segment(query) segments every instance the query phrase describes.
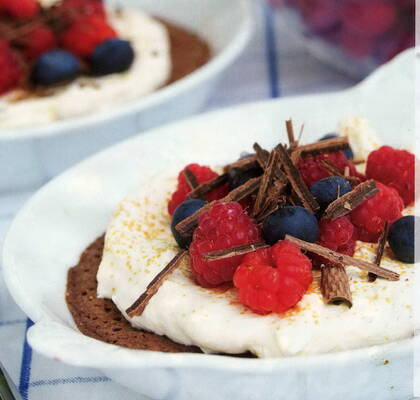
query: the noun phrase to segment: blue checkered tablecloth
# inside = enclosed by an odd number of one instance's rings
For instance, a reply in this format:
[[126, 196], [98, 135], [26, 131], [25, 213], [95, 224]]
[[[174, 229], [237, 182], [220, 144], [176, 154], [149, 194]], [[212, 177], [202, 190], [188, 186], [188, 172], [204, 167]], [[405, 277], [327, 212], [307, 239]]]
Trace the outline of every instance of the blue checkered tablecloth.
[[[261, 0], [255, 0], [255, 9], [254, 13], [257, 26], [256, 32], [250, 44], [244, 53], [227, 72], [204, 111], [228, 106], [244, 102], [256, 101], [274, 97], [340, 90], [353, 85], [355, 81], [327, 66], [310, 56], [301, 45], [280, 22], [278, 16]], [[14, 303], [7, 291], [0, 272], [0, 358], [21, 393], [24, 400], [72, 399], [85, 400], [142, 399], [140, 396], [114, 383], [98, 371], [68, 366], [45, 358], [32, 352], [25, 339], [25, 334], [31, 323]], [[0, 247], [12, 219], [18, 210], [33, 192], [22, 192], [0, 196]]]

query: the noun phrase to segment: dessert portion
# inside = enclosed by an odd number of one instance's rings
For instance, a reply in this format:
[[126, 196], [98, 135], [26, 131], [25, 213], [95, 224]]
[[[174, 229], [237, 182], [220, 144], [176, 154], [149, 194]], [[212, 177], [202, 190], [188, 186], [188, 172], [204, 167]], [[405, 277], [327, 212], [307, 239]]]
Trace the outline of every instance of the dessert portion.
[[54, 121], [101, 111], [137, 99], [189, 74], [207, 62], [210, 56], [210, 49], [204, 41], [194, 34], [172, 24], [156, 19], [137, 9], [107, 9], [101, 0], [65, 0], [50, 2], [0, 0], [0, 64], [4, 72], [0, 78], [0, 129], [5, 130], [45, 124]]
[[[102, 238], [92, 245], [96, 252], [96, 261], [87, 263], [83, 260], [69, 272], [67, 302], [78, 326], [83, 333], [109, 342], [128, 345], [115, 337], [119, 331], [124, 339], [132, 332], [151, 335], [166, 341], [165, 336], [177, 344], [199, 347], [203, 352], [235, 354], [251, 353], [259, 357], [279, 357], [303, 354], [314, 354], [358, 348], [406, 338], [412, 335], [412, 292], [415, 271], [414, 260], [414, 154], [382, 145], [370, 152], [367, 159], [360, 159], [357, 147], [352, 152], [348, 136], [328, 135], [316, 143], [302, 144], [295, 137], [292, 122], [287, 121], [288, 144], [278, 144], [270, 151], [255, 143], [253, 152], [222, 168], [193, 164], [169, 168], [118, 205], [107, 229], [101, 262], [99, 257]], [[103, 310], [111, 301], [119, 311], [123, 328], [110, 320], [104, 324], [117, 328], [113, 335], [96, 326], [94, 307], [102, 322]], [[365, 124], [353, 119], [344, 131], [351, 131]], [[148, 348], [149, 339], [130, 347]], [[96, 296], [93, 275], [99, 264]], [[83, 315], [89, 301], [96, 306], [88, 308], [89, 317]], [[79, 285], [89, 288], [80, 296]], [[357, 143], [358, 135], [354, 133], [351, 141]]]

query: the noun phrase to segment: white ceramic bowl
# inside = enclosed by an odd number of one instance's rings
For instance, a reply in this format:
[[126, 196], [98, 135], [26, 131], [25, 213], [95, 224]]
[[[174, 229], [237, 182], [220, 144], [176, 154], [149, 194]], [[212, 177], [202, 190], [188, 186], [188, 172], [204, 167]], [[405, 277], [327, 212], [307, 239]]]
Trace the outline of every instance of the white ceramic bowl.
[[349, 115], [366, 116], [386, 144], [409, 147], [414, 136], [413, 73], [414, 52], [404, 54], [354, 89], [334, 94], [289, 98], [247, 105], [198, 117], [163, 127], [129, 140], [91, 158], [51, 181], [29, 201], [16, 218], [5, 241], [3, 263], [6, 282], [14, 299], [35, 323], [28, 333], [29, 341], [35, 350], [46, 356], [74, 365], [98, 368], [117, 382], [154, 399], [265, 399], [305, 400], [310, 399], [375, 400], [410, 399], [412, 390], [412, 340], [336, 353], [280, 359], [246, 359], [223, 356], [195, 354], [170, 354], [131, 350], [100, 342], [79, 333], [66, 306], [64, 297], [67, 269], [76, 264], [83, 249], [104, 231], [113, 209], [117, 202], [171, 161], [197, 161], [223, 164], [229, 162], [214, 151], [221, 142], [234, 159], [243, 150], [249, 150], [255, 140], [268, 147], [279, 142], [284, 121], [292, 115], [297, 123], [306, 122], [305, 134], [308, 142], [335, 128], [340, 119]]
[[253, 26], [249, 0], [117, 0], [109, 0], [108, 3], [118, 3], [128, 7], [140, 7], [151, 14], [162, 17], [200, 34], [212, 46], [213, 58], [197, 71], [178, 81], [149, 95], [114, 109], [88, 116], [59, 121], [43, 126], [18, 131], [2, 132], [0, 138], [0, 192], [33, 187], [38, 186], [76, 162], [107, 146], [146, 129], [198, 112], [211, 94], [220, 75], [235, 59], [243, 49], [249, 39]]

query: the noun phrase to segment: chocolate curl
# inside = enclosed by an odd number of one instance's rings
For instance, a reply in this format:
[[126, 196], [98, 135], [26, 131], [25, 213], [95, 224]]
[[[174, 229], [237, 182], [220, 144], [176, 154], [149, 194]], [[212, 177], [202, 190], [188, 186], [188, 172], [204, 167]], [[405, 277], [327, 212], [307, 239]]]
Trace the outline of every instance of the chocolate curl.
[[237, 161], [227, 165], [224, 167], [224, 171], [227, 172], [231, 169], [235, 169], [242, 172], [247, 171], [251, 169], [257, 168], [259, 165], [256, 154], [251, 156]]
[[319, 255], [335, 264], [339, 264], [343, 266], [354, 266], [366, 271], [372, 272], [381, 277], [393, 281], [399, 280], [399, 274], [393, 271], [381, 267], [375, 264], [367, 262], [363, 260], [354, 258], [344, 254], [333, 251], [317, 244], [307, 242], [286, 234], [285, 239], [290, 241], [305, 250]]
[[338, 218], [348, 214], [352, 211], [359, 205], [380, 191], [376, 188], [376, 183], [373, 179], [362, 183], [357, 186], [351, 191], [338, 198], [331, 203], [329, 205], [325, 211], [324, 217], [330, 220], [334, 220]]
[[206, 196], [205, 195], [212, 191], [214, 189], [224, 184], [228, 181], [228, 175], [229, 174], [225, 173], [209, 181], [203, 183], [199, 185], [188, 194], [187, 198], [190, 199], [199, 198], [197, 199], [202, 199]]
[[174, 271], [174, 270], [180, 266], [183, 259], [188, 256], [188, 252], [185, 250], [178, 253], [160, 273], [150, 282], [145, 291], [130, 307], [126, 309], [126, 314], [131, 318], [138, 316], [141, 316], [152, 297], [155, 295], [163, 283], [166, 277]]
[[299, 146], [292, 152], [291, 156], [292, 160], [295, 165], [298, 163], [301, 158], [310, 155], [315, 155], [325, 153], [338, 151], [347, 149], [350, 147], [349, 142], [347, 137], [339, 137], [337, 138], [328, 139], [313, 143], [305, 145]]
[[175, 229], [182, 235], [187, 235], [191, 233], [197, 226], [199, 217], [205, 212], [209, 210], [216, 202], [226, 202], [239, 201], [255, 192], [258, 188], [261, 181], [261, 177], [257, 177], [249, 180], [244, 184], [233, 190], [226, 196], [220, 200], [214, 201], [202, 207], [189, 217], [186, 218], [176, 225]]
[[270, 154], [265, 169], [254, 205], [252, 215], [255, 217], [265, 208], [268, 198], [267, 194], [270, 187], [272, 186], [275, 175], [275, 167], [279, 162], [279, 157], [277, 152], [274, 149]]
[[[259, 164], [261, 168], [265, 170], [271, 153], [261, 147], [258, 143], [254, 143], [253, 147], [256, 152], [257, 159]], [[280, 163], [276, 163], [274, 167], [274, 174], [277, 180], [285, 184], [286, 186], [288, 179], [284, 172], [283, 173], [282, 167]]]
[[261, 249], [271, 247], [263, 242], [257, 242], [243, 245], [227, 249], [219, 250], [204, 254], [203, 256], [206, 261], [213, 261], [231, 257], [245, 254]]
[[330, 175], [335, 176], [341, 177], [348, 180], [353, 187], [357, 185], [361, 182], [360, 178], [352, 176], [349, 175], [349, 166], [345, 167], [344, 173], [342, 173], [340, 169], [332, 162], [329, 160], [322, 160], [321, 163], [322, 166]]
[[295, 166], [292, 161], [287, 151], [282, 145], [279, 145], [274, 149], [278, 152], [282, 165], [287, 177], [291, 184], [294, 191], [302, 202], [303, 206], [313, 213], [315, 213], [319, 209], [319, 205], [302, 179], [299, 170]]
[[289, 145], [289, 150], [292, 151], [298, 147], [298, 142], [295, 138], [293, 124], [292, 119], [290, 119], [286, 121], [286, 128], [288, 137]]
[[[386, 221], [384, 228], [378, 241], [378, 245], [377, 249], [374, 263], [379, 266], [380, 266], [388, 236], [390, 226], [389, 221]], [[372, 273], [368, 273], [368, 278], [369, 282], [374, 282], [376, 279], [377, 277], [378, 276]]]
[[352, 307], [352, 295], [350, 290], [349, 281], [347, 274], [343, 266], [328, 266], [323, 265], [321, 268], [321, 291], [324, 298], [327, 303], [336, 305], [344, 303], [350, 308]]
[[193, 172], [188, 168], [185, 168], [185, 170], [183, 172], [184, 177], [191, 190], [192, 190], [198, 187], [199, 185], [199, 183]]
[[265, 169], [267, 165], [269, 157], [270, 157], [270, 152], [262, 148], [258, 143], [254, 143], [253, 148], [255, 150], [256, 154], [256, 158], [259, 164], [262, 169]]

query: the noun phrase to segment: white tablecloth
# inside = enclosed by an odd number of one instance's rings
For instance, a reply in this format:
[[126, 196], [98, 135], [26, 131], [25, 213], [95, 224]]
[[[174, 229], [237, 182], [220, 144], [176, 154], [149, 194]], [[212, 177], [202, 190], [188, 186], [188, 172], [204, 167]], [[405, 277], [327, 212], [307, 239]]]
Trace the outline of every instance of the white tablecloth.
[[[339, 90], [354, 85], [354, 81], [311, 57], [277, 20], [276, 13], [272, 12], [263, 1], [256, 0], [255, 15], [257, 30], [253, 39], [243, 55], [226, 73], [218, 88], [204, 111], [228, 106], [239, 103], [262, 100], [273, 97]], [[71, 399], [85, 400], [142, 399], [140, 396], [114, 383], [97, 371], [67, 366], [45, 358], [33, 352], [25, 340], [25, 333], [31, 323], [14, 303], [8, 293], [0, 273], [0, 359], [19, 389], [24, 400]], [[23, 192], [0, 196], [0, 246], [15, 214], [33, 192]]]

